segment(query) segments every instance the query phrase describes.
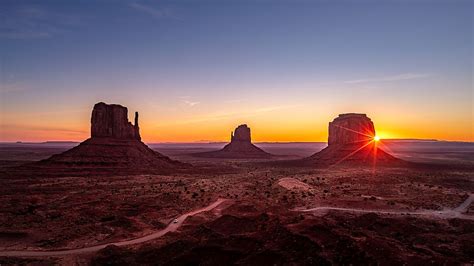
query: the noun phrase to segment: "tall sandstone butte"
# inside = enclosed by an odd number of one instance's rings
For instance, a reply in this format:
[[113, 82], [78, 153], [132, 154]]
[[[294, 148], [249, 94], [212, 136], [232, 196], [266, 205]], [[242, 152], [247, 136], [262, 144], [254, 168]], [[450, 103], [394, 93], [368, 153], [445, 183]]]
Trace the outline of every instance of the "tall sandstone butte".
[[231, 134], [231, 142], [224, 146], [224, 148], [220, 150], [195, 154], [195, 156], [203, 157], [220, 158], [235, 158], [239, 159], [264, 158], [269, 158], [273, 156], [251, 143], [251, 133], [250, 129], [246, 124], [242, 124], [237, 127]]
[[112, 172], [120, 171], [121, 173], [162, 172], [167, 172], [188, 166], [188, 165], [171, 159], [151, 149], [141, 141], [138, 122], [138, 112], [135, 113], [135, 125], [128, 121], [128, 109], [123, 106], [115, 104], [108, 104], [101, 102], [94, 105], [91, 117], [91, 137], [73, 148], [63, 153], [55, 155], [47, 159], [40, 162], [38, 166], [43, 166], [73, 170], [80, 173], [87, 169], [93, 173], [98, 172]]
[[342, 163], [345, 164], [385, 163], [402, 162], [400, 160], [380, 149], [378, 142], [373, 139], [376, 135], [374, 124], [366, 114], [348, 113], [346, 114], [341, 114], [331, 122], [329, 123], [328, 146], [321, 151], [307, 158], [312, 161], [322, 165], [329, 165]]
[[348, 144], [365, 142], [373, 140], [376, 134], [373, 122], [364, 114], [349, 113], [347, 114], [341, 114], [331, 122], [329, 124], [328, 145], [337, 144]]
[[231, 132], [231, 142], [240, 141], [247, 142], [251, 142], [251, 137], [250, 128], [245, 124], [241, 125], [239, 125], [235, 130], [234, 132]]
[[123, 106], [115, 104], [109, 105], [101, 102], [94, 105], [91, 117], [91, 137], [108, 137], [122, 139], [132, 139], [141, 140], [138, 123], [138, 112], [135, 112], [135, 125], [133, 125], [128, 120], [128, 109]]

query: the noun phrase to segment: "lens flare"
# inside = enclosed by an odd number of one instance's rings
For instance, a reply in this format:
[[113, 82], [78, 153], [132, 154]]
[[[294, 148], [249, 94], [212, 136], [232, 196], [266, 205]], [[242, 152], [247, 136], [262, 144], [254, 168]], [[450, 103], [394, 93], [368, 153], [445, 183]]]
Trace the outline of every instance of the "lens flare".
[[380, 139], [380, 137], [378, 136], [374, 136], [373, 139], [375, 141], [379, 141]]

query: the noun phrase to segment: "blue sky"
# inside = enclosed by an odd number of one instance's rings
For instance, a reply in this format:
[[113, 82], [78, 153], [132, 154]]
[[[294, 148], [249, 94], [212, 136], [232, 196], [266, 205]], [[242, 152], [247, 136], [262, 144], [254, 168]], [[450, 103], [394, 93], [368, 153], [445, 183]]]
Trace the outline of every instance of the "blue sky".
[[[144, 123], [150, 133], [145, 137], [151, 141], [188, 141], [204, 139], [219, 140], [227, 136], [228, 128], [237, 123], [250, 121], [261, 131], [260, 140], [324, 140], [327, 122], [341, 112], [364, 112], [379, 121], [388, 137], [420, 137], [448, 139], [473, 140], [473, 103], [472, 70], [473, 2], [469, 1], [242, 1], [7, 1], [0, 2], [0, 77], [2, 114], [0, 139], [4, 140], [49, 138], [46, 133], [63, 138], [81, 139], [86, 136], [91, 106], [98, 101], [121, 103], [144, 114]], [[207, 125], [217, 133], [188, 131], [197, 123]], [[300, 136], [294, 132], [275, 134], [289, 127], [310, 130]], [[426, 126], [437, 124], [450, 126], [452, 133], [447, 129], [426, 130]], [[422, 124], [423, 130], [410, 130]], [[293, 120], [286, 123], [281, 118]]]

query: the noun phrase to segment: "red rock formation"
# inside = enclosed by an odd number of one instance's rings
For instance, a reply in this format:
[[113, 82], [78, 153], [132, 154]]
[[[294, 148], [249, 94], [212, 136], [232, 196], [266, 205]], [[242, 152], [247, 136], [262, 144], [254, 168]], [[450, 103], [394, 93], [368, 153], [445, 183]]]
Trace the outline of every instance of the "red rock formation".
[[109, 105], [101, 102], [96, 104], [93, 109], [91, 119], [91, 137], [73, 148], [63, 153], [55, 155], [41, 162], [37, 165], [42, 167], [46, 166], [58, 169], [74, 169], [79, 173], [84, 173], [88, 169], [87, 171], [97, 172], [97, 171], [129, 173], [150, 172], [168, 172], [188, 165], [171, 159], [151, 149], [141, 141], [138, 123], [138, 112], [135, 113], [135, 123], [133, 126], [128, 120], [128, 112], [127, 108], [120, 105]]
[[243, 159], [250, 158], [269, 158], [273, 156], [251, 143], [251, 137], [250, 128], [245, 124], [237, 126], [234, 132], [231, 132], [231, 142], [225, 146], [222, 150], [209, 152], [195, 154], [195, 156], [201, 157], [222, 158], [239, 158]]
[[238, 141], [251, 142], [251, 137], [250, 128], [245, 124], [241, 125], [239, 125], [235, 130], [235, 132], [231, 132], [231, 142]]
[[128, 120], [128, 111], [126, 107], [114, 104], [110, 105], [100, 102], [95, 105], [92, 112], [91, 121], [91, 137], [108, 137], [120, 139], [134, 139], [141, 140], [138, 125], [138, 112], [135, 113], [135, 125], [132, 125]]
[[331, 122], [329, 124], [328, 147], [317, 153], [309, 157], [308, 159], [319, 164], [325, 165], [338, 164], [340, 163], [347, 164], [373, 163], [371, 164], [394, 162], [402, 161], [387, 153], [380, 148], [381, 144], [373, 139], [376, 135], [374, 125], [370, 118], [363, 114], [348, 113], [340, 115]]
[[373, 123], [370, 118], [369, 118], [364, 114], [347, 113], [349, 114], [340, 114], [336, 119], [329, 123], [329, 130], [328, 145], [337, 144], [349, 144], [354, 143], [371, 141], [375, 136], [375, 131]]

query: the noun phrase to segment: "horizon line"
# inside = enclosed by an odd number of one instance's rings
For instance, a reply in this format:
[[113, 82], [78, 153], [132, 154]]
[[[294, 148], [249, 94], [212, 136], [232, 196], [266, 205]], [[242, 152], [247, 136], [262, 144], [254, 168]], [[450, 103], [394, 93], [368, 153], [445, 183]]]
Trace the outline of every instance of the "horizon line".
[[[409, 141], [432, 142], [446, 142], [469, 143], [474, 143], [474, 141], [460, 140], [445, 140], [439, 139], [407, 138], [384, 138], [380, 141]], [[0, 144], [42, 144], [77, 143], [81, 143], [84, 141], [66, 140], [56, 140], [34, 141], [1, 141], [0, 139]], [[149, 142], [145, 141], [141, 141], [147, 144], [215, 144], [228, 143], [231, 141], [151, 141]], [[278, 144], [301, 143], [303, 144], [308, 143], [327, 143], [327, 141], [257, 141], [253, 142], [251, 143], [258, 144]]]

